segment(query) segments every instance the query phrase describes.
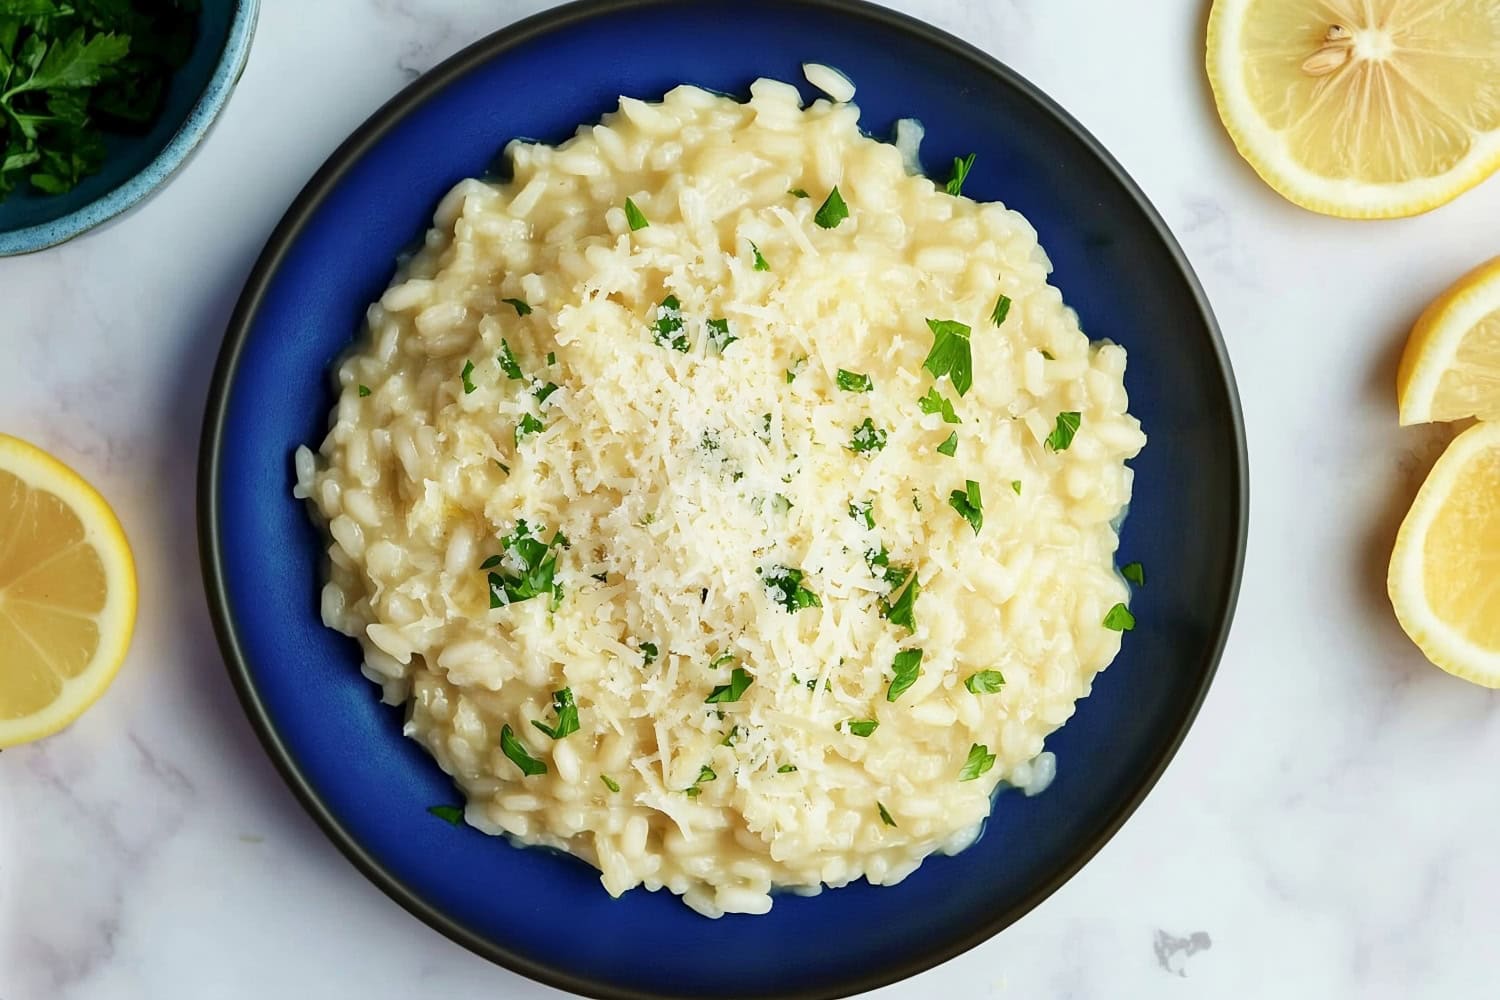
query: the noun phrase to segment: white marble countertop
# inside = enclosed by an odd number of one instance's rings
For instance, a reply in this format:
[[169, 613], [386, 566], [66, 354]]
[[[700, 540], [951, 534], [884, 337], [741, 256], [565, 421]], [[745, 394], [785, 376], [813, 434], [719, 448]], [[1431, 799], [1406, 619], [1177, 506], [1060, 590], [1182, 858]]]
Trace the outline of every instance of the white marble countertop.
[[[1391, 382], [1403, 337], [1420, 308], [1458, 273], [1500, 251], [1500, 178], [1425, 218], [1370, 225], [1323, 219], [1280, 200], [1239, 159], [1214, 115], [1201, 66], [1206, 0], [897, 0], [891, 3], [973, 41], [1032, 78], [1095, 133], [1142, 185], [1182, 241], [1219, 313], [1243, 394], [1252, 458], [1252, 539], [1236, 627], [1212, 693], [1181, 753], [1141, 810], [1083, 872], [1012, 929], [935, 971], [871, 995], [880, 998], [1460, 997], [1494, 995], [1491, 939], [1500, 929], [1500, 798], [1493, 763], [1500, 752], [1500, 699], [1429, 668], [1396, 626], [1384, 596], [1385, 563], [1396, 525], [1445, 434], [1396, 428]], [[471, 956], [391, 904], [327, 843], [272, 770], [233, 697], [204, 609], [194, 532], [196, 443], [209, 375], [229, 312], [254, 257], [294, 194], [342, 137], [410, 79], [478, 36], [549, 5], [547, 0], [267, 0], [245, 79], [210, 140], [164, 192], [127, 218], [61, 248], [0, 263], [0, 430], [33, 440], [76, 466], [108, 496], [134, 540], [142, 604], [134, 646], [120, 678], [98, 706], [62, 735], [0, 757], [0, 1000], [190, 1000], [317, 996], [324, 1000], [406, 996], [541, 998], [561, 996]]]

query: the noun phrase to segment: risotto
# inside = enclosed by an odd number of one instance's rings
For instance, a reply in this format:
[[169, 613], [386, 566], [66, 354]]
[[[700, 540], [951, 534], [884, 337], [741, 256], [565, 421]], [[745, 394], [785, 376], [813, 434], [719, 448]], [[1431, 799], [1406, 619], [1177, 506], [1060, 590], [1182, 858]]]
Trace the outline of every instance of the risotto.
[[[367, 329], [337, 369], [338, 401], [320, 451], [298, 450], [297, 487], [331, 537], [323, 621], [361, 643], [364, 671], [463, 792], [467, 823], [522, 843], [557, 846], [596, 866], [609, 893], [666, 887], [702, 914], [766, 912], [775, 888], [807, 893], [857, 880], [897, 883], [934, 851], [957, 852], [975, 839], [1001, 783], [1038, 791], [1052, 775], [1043, 739], [1068, 719], [1131, 625], [1127, 587], [1114, 566], [1115, 523], [1131, 496], [1130, 459], [1146, 440], [1127, 408], [1122, 348], [1088, 339], [1054, 287], [1034, 230], [1017, 212], [961, 194], [972, 159], [958, 162], [947, 186], [909, 172], [899, 149], [861, 135], [855, 105], [822, 99], [804, 108], [795, 87], [761, 79], [745, 104], [684, 85], [654, 104], [622, 97], [619, 109], [558, 147], [512, 142], [508, 182], [463, 181], [440, 203], [432, 230], [367, 316]], [[820, 69], [810, 75], [841, 99], [853, 90]]]

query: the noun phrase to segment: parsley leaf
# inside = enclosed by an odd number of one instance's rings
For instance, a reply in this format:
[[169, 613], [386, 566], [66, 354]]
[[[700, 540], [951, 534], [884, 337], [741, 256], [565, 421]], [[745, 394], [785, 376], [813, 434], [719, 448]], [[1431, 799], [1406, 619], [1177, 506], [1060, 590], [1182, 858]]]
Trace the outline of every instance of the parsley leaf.
[[844, 724], [846, 732], [856, 737], [869, 738], [879, 726], [878, 720], [847, 720]]
[[361, 384], [357, 388], [358, 396], [361, 398], [367, 397], [371, 395], [371, 391], [368, 386]]
[[799, 199], [805, 199], [809, 197], [808, 193], [805, 189], [799, 188], [789, 189], [788, 194], [789, 194]]
[[1055, 452], [1060, 452], [1067, 449], [1073, 441], [1081, 421], [1081, 414], [1077, 411], [1066, 411], [1058, 414], [1054, 430], [1049, 434], [1045, 442], [1047, 448]]
[[1008, 315], [1012, 302], [1010, 298], [1002, 293], [999, 297], [990, 317], [993, 325], [998, 326], [1002, 325]]
[[955, 389], [962, 398], [972, 385], [972, 359], [970, 345], [971, 327], [957, 321], [926, 319], [927, 324], [934, 335], [934, 343], [923, 365], [936, 379], [948, 375]]
[[893, 566], [886, 571], [885, 579], [892, 584], [891, 597], [881, 599], [882, 615], [894, 624], [903, 626], [910, 631], [915, 631], [914, 604], [920, 593], [920, 585], [915, 573], [904, 567]]
[[807, 360], [806, 356], [795, 360], [792, 368], [786, 370], [785, 379], [787, 384], [792, 384], [797, 376], [805, 367]]
[[552, 693], [553, 708], [559, 718], [555, 727], [549, 727], [536, 720], [532, 720], [532, 725], [555, 740], [559, 740], [579, 730], [579, 720], [578, 709], [570, 688], [565, 688]]
[[971, 170], [976, 158], [976, 154], [972, 153], [966, 157], [954, 159], [952, 174], [945, 188], [948, 194], [956, 197], [962, 195], [962, 189], [967, 177]]
[[885, 825], [895, 828], [897, 824], [885, 806], [881, 803], [877, 801], [877, 806], [880, 818]]
[[768, 588], [776, 594], [775, 599], [790, 613], [810, 607], [821, 607], [822, 603], [818, 596], [803, 586], [804, 573], [799, 569], [776, 566], [765, 572], [763, 579]]
[[983, 523], [982, 501], [979, 484], [972, 480], [967, 480], [965, 490], [955, 490], [950, 494], [949, 503], [970, 525], [977, 536]]
[[1122, 567], [1120, 571], [1123, 578], [1138, 588], [1145, 586], [1145, 577], [1143, 565], [1139, 562], [1132, 562]]
[[652, 328], [655, 342], [658, 346], [668, 347], [685, 354], [689, 349], [687, 336], [683, 331], [683, 324], [680, 301], [673, 295], [669, 295], [661, 302], [657, 312], [658, 318]]
[[510, 725], [506, 724], [501, 731], [500, 745], [503, 752], [522, 772], [524, 776], [537, 776], [548, 773], [547, 765], [529, 754], [525, 747], [515, 735]]
[[[518, 572], [489, 572], [490, 608], [497, 608], [548, 593], [557, 598], [560, 594], [554, 582], [558, 547], [567, 547], [567, 539], [558, 531], [550, 542], [545, 543], [532, 535], [530, 525], [524, 519], [518, 520], [515, 531], [500, 542], [504, 551], [513, 555], [520, 568]], [[492, 557], [480, 567], [500, 566], [501, 557]]]
[[550, 395], [557, 391], [560, 387], [554, 383], [549, 382], [538, 386], [532, 391], [539, 405], [545, 402]]
[[940, 445], [936, 449], [938, 453], [951, 457], [955, 456], [958, 443], [958, 439], [956, 431], [950, 433], [950, 436]]
[[995, 755], [990, 753], [985, 745], [974, 743], [971, 747], [964, 765], [959, 774], [958, 780], [962, 782], [976, 779], [990, 770], [995, 762]]
[[721, 354], [733, 343], [740, 339], [731, 334], [727, 318], [709, 319], [706, 324], [709, 334], [710, 341]]
[[713, 704], [738, 702], [743, 696], [745, 692], [754, 682], [754, 678], [742, 667], [734, 667], [731, 673], [731, 679], [728, 684], [715, 686], [705, 699], [705, 703]]
[[769, 272], [771, 269], [768, 263], [757, 246], [753, 241], [749, 241], [753, 254], [754, 262], [753, 269], [756, 271]]
[[792, 773], [797, 771], [798, 769], [795, 765], [789, 764], [784, 764], [777, 768], [777, 773]]
[[1022, 495], [1022, 480], [1013, 480], [1011, 483], [1011, 488], [1016, 495]]
[[870, 418], [866, 417], [862, 423], [853, 429], [849, 449], [857, 453], [866, 454], [882, 450], [886, 444], [887, 434], [885, 430], [876, 428]]
[[841, 368], [837, 370], [836, 381], [839, 389], [848, 392], [863, 393], [873, 391], [873, 382], [868, 375], [852, 372]]
[[519, 445], [526, 436], [543, 431], [546, 427], [538, 418], [530, 414], [525, 414], [515, 430], [515, 444]]
[[977, 695], [998, 693], [1005, 683], [1004, 678], [1000, 671], [990, 669], [980, 671], [968, 677], [965, 681], [965, 687], [972, 693]]
[[894, 675], [887, 692], [887, 701], [894, 702], [908, 689], [914, 684], [921, 672], [920, 667], [924, 652], [921, 647], [898, 652], [894, 657], [892, 667]]
[[556, 364], [556, 356], [555, 352], [549, 352], [546, 357], [546, 364], [549, 366]]
[[499, 364], [505, 375], [511, 380], [524, 380], [525, 377], [507, 342], [502, 339], [502, 350], [498, 357]]
[[638, 645], [643, 657], [643, 666], [649, 665], [657, 659], [659, 655], [659, 649], [655, 643], [647, 641], [642, 641]]
[[477, 387], [472, 380], [472, 375], [475, 369], [472, 361], [466, 361], [465, 365], [461, 372], [461, 379], [464, 393], [469, 394], [475, 391]]
[[637, 231], [649, 227], [650, 223], [642, 212], [636, 205], [631, 198], [627, 197], [624, 207], [628, 225], [631, 231]]
[[528, 303], [518, 298], [506, 298], [501, 301], [510, 305], [515, 309], [518, 316], [525, 316], [531, 314], [532, 309]]
[[443, 820], [456, 827], [462, 825], [464, 821], [464, 807], [449, 805], [437, 805], [428, 807], [427, 812]]
[[618, 793], [620, 790], [620, 786], [617, 782], [607, 775], [601, 774], [600, 777], [605, 786], [613, 793]]
[[944, 423], [957, 424], [963, 422], [956, 414], [952, 403], [940, 394], [935, 387], [929, 387], [927, 394], [918, 401], [921, 411], [925, 414], [941, 413]]
[[814, 218], [815, 223], [822, 229], [833, 229], [849, 216], [849, 212], [836, 184], [822, 205], [817, 211]]
[[848, 506], [849, 517], [857, 521], [862, 521], [867, 529], [873, 529], [875, 525], [873, 514], [873, 501], [867, 500], [865, 501], [851, 501]]
[[1122, 603], [1118, 603], [1109, 610], [1103, 621], [1104, 627], [1117, 631], [1131, 631], [1135, 628], [1136, 620], [1132, 612]]

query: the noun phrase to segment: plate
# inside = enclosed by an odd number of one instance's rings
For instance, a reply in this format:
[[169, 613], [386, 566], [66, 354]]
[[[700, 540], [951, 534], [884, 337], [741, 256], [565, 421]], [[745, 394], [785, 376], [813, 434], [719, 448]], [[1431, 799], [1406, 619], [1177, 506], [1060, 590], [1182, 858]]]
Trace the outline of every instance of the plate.
[[[1100, 145], [1035, 87], [971, 46], [902, 15], [851, 0], [616, 0], [569, 5], [516, 24], [453, 57], [384, 106], [336, 152], [293, 204], [254, 269], [231, 322], [210, 393], [200, 470], [200, 536], [209, 602], [232, 678], [254, 727], [299, 799], [354, 865], [409, 911], [468, 948], [522, 974], [582, 995], [620, 1000], [680, 998], [832, 998], [862, 992], [917, 973], [978, 944], [1020, 917], [1081, 868], [1141, 802], [1182, 740], [1208, 686], [1230, 625], [1246, 542], [1247, 468], [1242, 422], [1228, 359], [1207, 303], [1177, 244], [1142, 194]], [[400, 736], [401, 711], [378, 704], [377, 689], [360, 675], [357, 645], [319, 623], [322, 541], [292, 493], [294, 448], [322, 440], [333, 398], [328, 371], [392, 276], [395, 257], [427, 228], [438, 199], [458, 180], [486, 172], [513, 136], [558, 142], [616, 105], [620, 94], [655, 99], [683, 81], [742, 97], [757, 76], [799, 82], [804, 60], [838, 66], [854, 80], [866, 130], [887, 137], [901, 116], [925, 122], [924, 165], [944, 178], [954, 156], [978, 153], [965, 193], [1010, 204], [1032, 220], [1056, 267], [1054, 278], [1092, 336], [1116, 340], [1130, 351], [1126, 384], [1151, 441], [1136, 462], [1135, 500], [1122, 534], [1121, 561], [1145, 560], [1150, 579], [1133, 604], [1140, 623], [1070, 723], [1048, 740], [1059, 775], [1044, 795], [1001, 794], [980, 842], [955, 857], [933, 857], [900, 886], [876, 888], [862, 882], [814, 897], [780, 896], [769, 915], [703, 919], [666, 892], [633, 891], [611, 900], [588, 864], [437, 821], [426, 807], [455, 800], [453, 785], [418, 745]]]

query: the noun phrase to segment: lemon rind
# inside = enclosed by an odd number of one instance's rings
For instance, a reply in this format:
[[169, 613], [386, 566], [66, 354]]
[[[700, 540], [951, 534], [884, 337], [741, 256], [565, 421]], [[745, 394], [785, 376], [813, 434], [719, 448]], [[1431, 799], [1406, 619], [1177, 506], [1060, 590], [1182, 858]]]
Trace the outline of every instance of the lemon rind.
[[1449, 287], [1424, 310], [1414, 326], [1403, 353], [1397, 376], [1398, 421], [1403, 426], [1431, 422], [1433, 402], [1444, 374], [1453, 367], [1464, 338], [1473, 327], [1500, 307], [1500, 256], [1471, 270]]

